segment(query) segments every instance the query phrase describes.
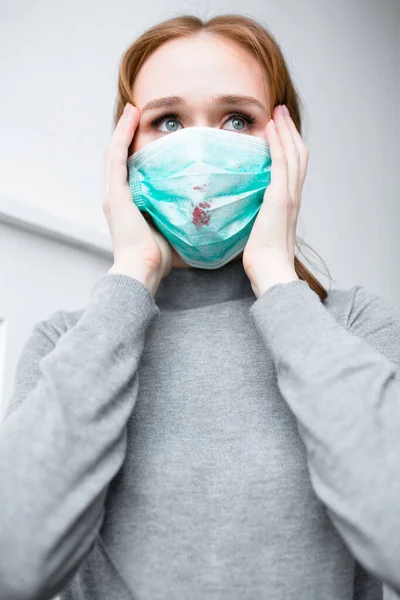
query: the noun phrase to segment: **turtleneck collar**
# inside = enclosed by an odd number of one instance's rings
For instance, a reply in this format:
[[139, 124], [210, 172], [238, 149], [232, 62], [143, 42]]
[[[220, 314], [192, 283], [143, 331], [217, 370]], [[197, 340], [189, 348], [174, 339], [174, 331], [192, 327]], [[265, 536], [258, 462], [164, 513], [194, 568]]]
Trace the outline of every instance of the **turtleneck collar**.
[[167, 276], [162, 279], [155, 296], [155, 301], [160, 309], [179, 310], [202, 307], [238, 299], [255, 297], [249, 280], [244, 270], [241, 256], [217, 269], [210, 270], [190, 267], [180, 268], [173, 268]]

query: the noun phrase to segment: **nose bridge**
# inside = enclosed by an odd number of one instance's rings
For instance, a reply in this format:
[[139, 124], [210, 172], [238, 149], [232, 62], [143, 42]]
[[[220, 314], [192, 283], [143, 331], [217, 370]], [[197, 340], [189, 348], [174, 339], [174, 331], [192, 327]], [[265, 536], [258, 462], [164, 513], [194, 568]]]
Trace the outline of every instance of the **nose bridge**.
[[195, 126], [204, 126], [209, 127], [213, 126], [213, 121], [212, 123], [211, 115], [206, 112], [208, 111], [202, 110], [200, 111], [196, 111], [194, 115], [193, 114], [192, 125]]
[[205, 126], [209, 127], [214, 126], [213, 119], [215, 119], [215, 115], [213, 115], [212, 107], [209, 101], [202, 98], [200, 93], [196, 95], [196, 100], [192, 102], [191, 109], [191, 124], [194, 126]]

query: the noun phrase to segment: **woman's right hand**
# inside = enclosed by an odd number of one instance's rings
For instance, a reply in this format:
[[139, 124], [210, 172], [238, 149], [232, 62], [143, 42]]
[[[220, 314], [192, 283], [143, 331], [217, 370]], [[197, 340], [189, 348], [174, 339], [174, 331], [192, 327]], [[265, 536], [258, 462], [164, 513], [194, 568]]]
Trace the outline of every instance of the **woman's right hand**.
[[137, 279], [147, 286], [154, 297], [161, 279], [169, 273], [172, 267], [172, 252], [169, 243], [153, 225], [147, 221], [133, 201], [132, 194], [128, 181], [128, 171], [127, 166], [128, 150], [139, 122], [140, 117], [139, 110], [131, 104], [127, 103], [114, 131], [106, 153], [107, 169], [103, 209], [109, 226], [113, 247], [114, 263], [108, 273], [116, 273], [128, 275]]

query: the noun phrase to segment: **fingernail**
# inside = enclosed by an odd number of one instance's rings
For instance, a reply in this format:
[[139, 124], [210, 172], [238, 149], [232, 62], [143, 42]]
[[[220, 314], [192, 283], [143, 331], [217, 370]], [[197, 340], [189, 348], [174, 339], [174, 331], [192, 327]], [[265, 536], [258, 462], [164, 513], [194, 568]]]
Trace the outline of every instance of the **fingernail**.
[[281, 108], [282, 112], [285, 116], [289, 116], [290, 114], [288, 108], [287, 109], [286, 105], [281, 105]]
[[275, 130], [276, 130], [276, 126], [274, 121], [272, 118], [269, 123], [271, 127]]

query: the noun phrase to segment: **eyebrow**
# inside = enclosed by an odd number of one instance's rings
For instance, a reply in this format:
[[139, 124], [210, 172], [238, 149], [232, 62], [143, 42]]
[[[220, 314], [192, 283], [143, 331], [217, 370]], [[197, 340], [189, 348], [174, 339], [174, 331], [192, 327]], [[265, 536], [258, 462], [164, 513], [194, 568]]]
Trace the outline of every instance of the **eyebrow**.
[[[219, 105], [255, 105], [265, 111], [266, 111], [266, 106], [261, 102], [252, 96], [238, 95], [225, 94], [221, 95], [213, 96], [213, 102]], [[186, 104], [185, 100], [181, 97], [177, 96], [169, 96], [167, 97], [159, 98], [152, 100], [145, 104], [141, 111], [142, 113], [147, 110], [163, 108], [170, 108]]]

